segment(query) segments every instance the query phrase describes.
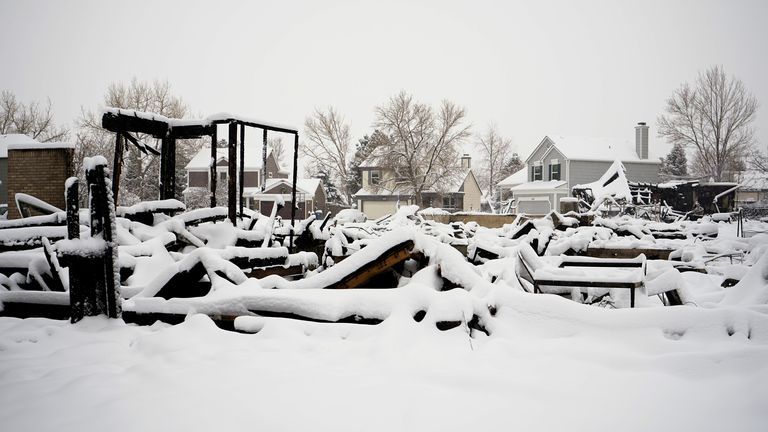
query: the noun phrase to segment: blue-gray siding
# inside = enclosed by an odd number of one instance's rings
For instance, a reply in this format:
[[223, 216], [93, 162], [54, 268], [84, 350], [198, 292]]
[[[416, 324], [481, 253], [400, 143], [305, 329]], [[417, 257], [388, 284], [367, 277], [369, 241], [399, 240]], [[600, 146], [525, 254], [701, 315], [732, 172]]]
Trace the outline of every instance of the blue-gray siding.
[[[569, 181], [568, 185], [569, 189], [575, 185], [589, 183], [596, 181], [610, 168], [612, 162], [604, 161], [578, 161], [572, 160], [569, 167], [570, 173]], [[658, 173], [660, 165], [653, 163], [639, 163], [625, 162], [624, 165], [627, 171], [626, 173], [628, 180], [636, 182], [660, 183]]]

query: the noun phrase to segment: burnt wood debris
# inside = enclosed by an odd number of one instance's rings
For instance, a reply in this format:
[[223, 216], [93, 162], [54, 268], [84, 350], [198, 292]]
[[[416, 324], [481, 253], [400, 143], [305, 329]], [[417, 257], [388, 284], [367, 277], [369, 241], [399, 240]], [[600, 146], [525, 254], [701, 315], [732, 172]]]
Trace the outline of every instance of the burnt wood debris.
[[[115, 136], [115, 153], [111, 169], [100, 155], [84, 161], [88, 208], [79, 209], [78, 178], [71, 178], [65, 183], [66, 209], [60, 210], [32, 198], [17, 200], [29, 217], [0, 222], [1, 316], [39, 316], [77, 321], [96, 314], [141, 324], [182, 322], [189, 309], [207, 314], [222, 328], [235, 330], [238, 316], [276, 317], [321, 322], [378, 324], [388, 317], [382, 309], [356, 302], [335, 316], [317, 294], [307, 295], [306, 287], [347, 302], [358, 294], [368, 301], [389, 305], [399, 286], [420, 271], [433, 271], [437, 285], [428, 295], [467, 294], [478, 285], [503, 282], [537, 294], [559, 295], [586, 304], [603, 304], [615, 289], [628, 294], [630, 309], [650, 285], [649, 262], [674, 272], [707, 272], [707, 260], [743, 259], [743, 251], [726, 251], [702, 261], [685, 260], [684, 248], [669, 246], [686, 242], [693, 246], [718, 239], [718, 224], [693, 222], [707, 212], [717, 212], [737, 225], [737, 236], [744, 235], [742, 212], [720, 213], [732, 209], [731, 185], [679, 184], [675, 186], [632, 184], [632, 202], [611, 203], [608, 211], [586, 211], [600, 206], [571, 199], [566, 209], [539, 217], [517, 216], [510, 222], [492, 229], [471, 221], [438, 222], [405, 205], [396, 213], [365, 223], [352, 223], [329, 213], [295, 221], [298, 143], [298, 130], [226, 114], [213, 115], [203, 120], [181, 120], [127, 110], [105, 109], [101, 125]], [[264, 160], [269, 131], [294, 135], [294, 151], [290, 222], [277, 216], [282, 200], [276, 200], [269, 215], [243, 208], [245, 145], [261, 145]], [[210, 208], [191, 210], [175, 198], [176, 139], [211, 138]], [[118, 208], [116, 202], [125, 151], [140, 151], [160, 157], [159, 199]], [[429, 306], [414, 305], [413, 320], [431, 322], [442, 331], [465, 325], [471, 336], [473, 329], [488, 334], [488, 321], [495, 315], [496, 304], [478, 302], [465, 317], [445, 316], [430, 321]], [[217, 129], [227, 126], [227, 204], [216, 202]], [[665, 306], [686, 304], [685, 292], [672, 285], [654, 289]], [[246, 292], [253, 284], [255, 289], [243, 299], [216, 302], [214, 293], [223, 286]], [[262, 129], [262, 140], [245, 141], [247, 128]], [[159, 150], [137, 139], [137, 134], [152, 136], [160, 141]], [[145, 276], [147, 259], [157, 259], [163, 268]], [[492, 260], [509, 260], [510, 265], [482, 267]], [[739, 281], [730, 274], [722, 286], [732, 286]], [[543, 255], [556, 255], [558, 263], [550, 265]], [[586, 201], [592, 193], [576, 190], [575, 194]], [[585, 241], [569, 243], [569, 239], [584, 234]], [[692, 203], [706, 201], [699, 214]], [[684, 203], [677, 210], [662, 202]], [[586, 280], [583, 271], [596, 272]]]

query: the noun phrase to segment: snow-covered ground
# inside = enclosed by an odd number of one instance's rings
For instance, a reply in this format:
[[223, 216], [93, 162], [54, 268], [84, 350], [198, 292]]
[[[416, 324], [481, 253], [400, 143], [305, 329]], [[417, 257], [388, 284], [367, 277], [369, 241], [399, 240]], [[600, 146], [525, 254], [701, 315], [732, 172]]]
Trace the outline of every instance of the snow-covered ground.
[[[624, 242], [603, 232], [618, 223], [638, 233], [637, 243], [679, 247], [683, 261], [702, 266], [704, 257], [733, 250], [745, 253], [733, 265], [727, 257], [706, 264], [708, 273], [678, 273], [665, 261], [648, 262], [647, 286], [638, 293], [637, 308], [627, 309], [627, 290], [611, 292], [616, 308], [582, 304], [567, 297], [526, 293], [516, 277], [517, 252], [532, 239], [552, 235], [552, 221], [537, 221], [535, 230], [518, 240], [503, 237], [508, 228], [490, 230], [479, 227], [469, 246], [481, 243], [500, 257], [475, 266], [449, 244], [453, 240], [444, 226], [430, 225], [414, 231], [411, 221], [394, 215], [387, 231], [341, 263], [292, 283], [272, 276], [259, 280], [213, 279], [213, 289], [205, 297], [165, 299], [139, 293], [124, 302], [124, 310], [190, 312], [184, 323], [174, 326], [159, 323], [144, 327], [98, 317], [75, 323], [45, 319], [0, 318], [0, 431], [320, 430], [347, 431], [585, 430], [768, 431], [768, 234], [737, 239], [734, 224], [707, 222], [680, 226], [688, 240], [655, 240], [647, 232], [659, 227], [629, 220], [600, 220], [593, 226], [558, 231], [547, 250], [578, 249], [595, 242]], [[391, 289], [311, 290], [320, 281], [334, 278], [403, 240], [411, 240], [430, 262]], [[270, 309], [331, 321], [357, 314], [384, 320], [378, 325], [325, 323], [253, 316], [240, 316], [234, 326], [251, 334], [221, 330], [200, 310], [235, 315]], [[674, 286], [686, 300], [686, 306], [665, 307], [654, 293]], [[138, 263], [169, 255], [159, 242], [152, 255], [135, 257], [138, 274], [158, 266]], [[154, 241], [148, 232], [145, 243], [122, 247], [125, 253]], [[466, 324], [475, 316], [489, 335]], [[692, 236], [705, 228], [715, 237], [702, 240]], [[463, 288], [440, 292], [445, 279]], [[727, 276], [741, 281], [728, 289], [720, 285]], [[437, 322], [461, 323], [447, 331], [438, 330]], [[541, 256], [543, 262], [552, 263], [561, 257]], [[414, 317], [418, 310], [427, 312], [417, 323]], [[200, 248], [198, 254], [213, 254], [212, 249]], [[765, 231], [765, 223], [749, 227]], [[201, 227], [189, 235], [205, 235]]]
[[218, 329], [205, 315], [190, 315], [182, 325], [141, 327], [103, 318], [89, 318], [78, 324], [42, 319], [0, 318], [0, 417], [3, 431], [84, 430], [327, 430], [331, 431], [452, 430], [632, 430], [763, 431], [768, 424], [768, 310], [761, 308], [698, 309], [689, 307], [619, 310], [588, 307], [554, 296], [520, 294], [515, 305], [499, 309], [493, 336], [469, 338], [463, 326], [444, 332], [406, 316], [393, 315], [377, 326], [322, 324], [270, 319], [258, 334], [239, 334]]

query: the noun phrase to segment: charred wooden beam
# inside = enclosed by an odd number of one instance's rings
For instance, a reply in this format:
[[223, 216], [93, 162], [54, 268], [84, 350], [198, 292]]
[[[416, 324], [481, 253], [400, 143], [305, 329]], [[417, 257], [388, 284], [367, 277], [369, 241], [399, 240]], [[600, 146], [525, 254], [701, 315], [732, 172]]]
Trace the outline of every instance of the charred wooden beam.
[[212, 208], [216, 207], [217, 170], [217, 129], [218, 128], [214, 127], [211, 133], [211, 155], [209, 171], [210, 183], [209, 181], [210, 191], [210, 207]]
[[397, 265], [406, 261], [410, 257], [414, 244], [412, 240], [407, 240], [395, 245], [384, 252], [380, 256], [357, 269], [340, 280], [327, 286], [318, 288], [335, 289], [344, 289], [360, 287], [375, 277], [383, 273], [388, 271]]
[[299, 137], [297, 132], [294, 136], [294, 145], [292, 185], [291, 214], [290, 238], [289, 243], [289, 250], [294, 251], [293, 248], [294, 227], [296, 208], [297, 205], [296, 200], [297, 179], [298, 163], [298, 159]]
[[121, 176], [123, 161], [123, 153], [124, 147], [123, 138], [120, 132], [115, 133], [116, 138], [115, 149], [112, 173], [113, 173], [112, 192], [113, 192], [114, 204], [117, 205], [118, 199], [120, 176]]
[[267, 171], [267, 155], [268, 151], [267, 147], [268, 143], [268, 130], [263, 128], [262, 152], [262, 169], [261, 192], [264, 192], [266, 188], [266, 180], [268, 176]]
[[237, 123], [230, 123], [229, 126], [228, 159], [228, 217], [233, 225], [236, 226], [237, 218], [237, 190], [236, 186], [237, 158]]
[[242, 123], [240, 126], [240, 150], [239, 171], [238, 176], [239, 190], [238, 199], [239, 205], [238, 209], [239, 214], [243, 214], [243, 210], [244, 178], [244, 170], [245, 148], [245, 127]]
[[134, 132], [152, 135], [157, 138], [161, 138], [166, 136], [169, 128], [168, 124], [163, 121], [139, 117], [135, 115], [121, 114], [110, 112], [105, 112], [102, 117], [102, 127], [107, 130], [113, 132]]
[[162, 139], [161, 156], [161, 164], [160, 199], [172, 199], [175, 195], [175, 156], [176, 152], [175, 139], [167, 137]]

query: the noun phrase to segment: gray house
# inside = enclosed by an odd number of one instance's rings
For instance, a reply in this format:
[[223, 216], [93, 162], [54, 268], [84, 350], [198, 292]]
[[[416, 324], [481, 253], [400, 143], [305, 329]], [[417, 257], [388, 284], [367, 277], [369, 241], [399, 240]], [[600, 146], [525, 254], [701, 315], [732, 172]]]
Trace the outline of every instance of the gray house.
[[626, 168], [627, 179], [631, 181], [659, 183], [660, 156], [651, 151], [648, 144], [649, 127], [642, 121], [635, 128], [635, 142], [606, 138], [572, 137], [550, 135], [545, 137], [526, 160], [527, 182], [511, 187], [517, 213], [538, 214], [545, 214], [558, 208], [560, 198], [570, 196], [570, 191], [573, 186], [592, 182], [600, 178], [615, 160], [620, 160]]

